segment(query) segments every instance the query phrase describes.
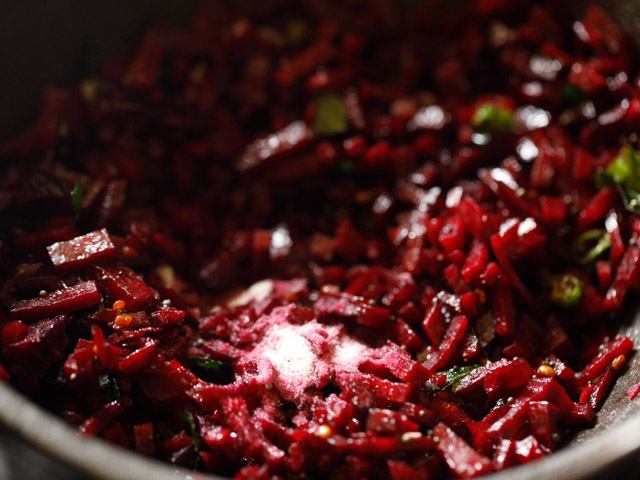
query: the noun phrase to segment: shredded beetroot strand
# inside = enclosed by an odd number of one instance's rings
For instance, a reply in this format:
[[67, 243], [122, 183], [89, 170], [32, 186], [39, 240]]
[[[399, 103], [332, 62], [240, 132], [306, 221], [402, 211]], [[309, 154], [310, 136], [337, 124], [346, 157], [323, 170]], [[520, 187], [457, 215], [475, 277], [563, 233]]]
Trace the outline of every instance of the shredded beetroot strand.
[[[98, 67], [98, 76], [69, 91], [46, 89], [40, 117], [32, 129], [0, 148], [3, 164], [0, 257], [0, 377], [87, 434], [185, 468], [236, 478], [427, 479], [470, 478], [536, 460], [561, 448], [574, 433], [590, 426], [634, 353], [633, 340], [617, 333], [640, 288], [640, 186], [638, 51], [599, 7], [590, 7], [579, 25], [562, 12], [562, 1], [472, 0], [459, 9], [381, 0], [361, 8], [358, 2], [300, 2], [278, 10], [279, 2], [224, 2], [204, 4], [188, 28], [177, 32], [161, 25], [150, 27], [121, 63]], [[632, 400], [640, 393], [640, 382], [625, 392]]]

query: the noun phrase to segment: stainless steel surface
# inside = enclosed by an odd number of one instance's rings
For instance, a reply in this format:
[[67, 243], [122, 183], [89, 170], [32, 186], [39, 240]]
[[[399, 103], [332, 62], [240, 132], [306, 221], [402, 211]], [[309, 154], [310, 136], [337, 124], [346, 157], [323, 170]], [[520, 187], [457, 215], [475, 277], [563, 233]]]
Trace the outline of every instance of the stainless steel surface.
[[[112, 57], [122, 51], [152, 16], [158, 15], [172, 21], [184, 22], [193, 9], [194, 1], [180, 2], [165, 0], [123, 1], [24, 0], [20, 2], [0, 2], [0, 63], [3, 67], [0, 83], [0, 138], [16, 133], [32, 119], [42, 87], [49, 84], [64, 86], [87, 73], [87, 45], [99, 58]], [[0, 423], [5, 426], [0, 432], [0, 478], [12, 478], [11, 471], [17, 460], [28, 467], [23, 472], [35, 471], [34, 478], [73, 480], [85, 477], [108, 480], [135, 479], [173, 480], [184, 478], [212, 478], [178, 469], [111, 446], [97, 439], [80, 437], [73, 429], [57, 418], [45, 412], [8, 386], [0, 383]], [[562, 480], [593, 477], [626, 479], [640, 478], [640, 443], [640, 399], [631, 403], [624, 395], [625, 389], [640, 379], [640, 355], [636, 354], [630, 360], [628, 371], [616, 384], [601, 410], [593, 427], [578, 434], [568, 447], [546, 459], [489, 476], [486, 480], [536, 480], [547, 478]], [[606, 0], [599, 3], [626, 29], [640, 39], [640, 0]], [[630, 316], [620, 330], [640, 346], [640, 314]], [[576, 16], [585, 8], [586, 2], [578, 0], [570, 4]], [[15, 434], [24, 440], [24, 444], [17, 440]], [[86, 68], [78, 67], [83, 61]]]

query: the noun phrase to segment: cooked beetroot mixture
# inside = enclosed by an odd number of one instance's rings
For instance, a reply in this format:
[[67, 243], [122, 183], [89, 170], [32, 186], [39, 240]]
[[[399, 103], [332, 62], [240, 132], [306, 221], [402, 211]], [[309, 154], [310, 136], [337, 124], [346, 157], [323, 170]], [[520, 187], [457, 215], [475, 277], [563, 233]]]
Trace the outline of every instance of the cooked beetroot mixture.
[[0, 272], [2, 378], [85, 433], [175, 464], [237, 478], [431, 479], [475, 476], [537, 459], [558, 449], [573, 432], [589, 426], [634, 346], [628, 338], [614, 335], [630, 292], [640, 291], [640, 154], [637, 149], [640, 108], [636, 53], [630, 41], [600, 9], [590, 8], [582, 21], [571, 24], [557, 6], [508, 0], [477, 0], [457, 9], [445, 1], [402, 12], [393, 0], [324, 2], [229, 2], [204, 6], [186, 31], [150, 28], [123, 64], [101, 67], [99, 76], [70, 91], [46, 90], [41, 116], [33, 128], [2, 148]]

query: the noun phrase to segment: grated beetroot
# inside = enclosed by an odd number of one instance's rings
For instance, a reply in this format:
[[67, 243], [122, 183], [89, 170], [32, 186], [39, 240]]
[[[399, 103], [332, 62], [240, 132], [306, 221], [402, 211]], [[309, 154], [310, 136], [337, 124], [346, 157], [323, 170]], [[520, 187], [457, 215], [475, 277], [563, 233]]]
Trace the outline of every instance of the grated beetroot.
[[[188, 29], [175, 33], [162, 26], [152, 26], [122, 64], [100, 66], [98, 80], [87, 80], [69, 92], [48, 89], [37, 125], [0, 149], [8, 170], [0, 182], [2, 197], [0, 234], [0, 376], [81, 431], [173, 464], [235, 478], [437, 479], [474, 477], [538, 459], [564, 446], [574, 432], [589, 426], [633, 351], [631, 339], [615, 334], [640, 285], [640, 155], [636, 133], [640, 118], [637, 55], [628, 37], [596, 6], [572, 28], [557, 2], [475, 0], [454, 12], [424, 2], [407, 11], [391, 0], [362, 8], [355, 2], [290, 5], [285, 13], [273, 3], [222, 2], [203, 5]], [[625, 392], [631, 400], [640, 393], [640, 382]]]

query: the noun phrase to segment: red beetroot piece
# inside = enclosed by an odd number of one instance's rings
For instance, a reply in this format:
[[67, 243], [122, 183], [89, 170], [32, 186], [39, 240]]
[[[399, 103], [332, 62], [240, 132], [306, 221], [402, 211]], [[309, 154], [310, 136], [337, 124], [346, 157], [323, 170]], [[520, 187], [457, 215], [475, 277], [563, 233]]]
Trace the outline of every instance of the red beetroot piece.
[[78, 270], [95, 263], [112, 259], [116, 257], [117, 253], [116, 249], [112, 242], [106, 229], [102, 229], [69, 240], [55, 243], [47, 247], [47, 251], [52, 262], [58, 271], [65, 271]]
[[95, 306], [101, 302], [101, 296], [94, 281], [88, 281], [32, 299], [19, 301], [12, 305], [10, 312], [11, 317], [16, 319], [31, 320], [41, 319], [75, 311]]
[[437, 439], [436, 447], [453, 473], [460, 478], [473, 478], [491, 472], [493, 468], [490, 460], [479, 453], [470, 446], [443, 423], [439, 423], [433, 430], [433, 434]]
[[89, 273], [95, 280], [100, 290], [104, 294], [112, 301], [123, 300], [130, 311], [136, 311], [151, 307], [157, 300], [157, 293], [142, 280], [135, 272], [125, 265], [119, 264], [110, 264], [106, 265], [94, 265], [89, 269]]
[[45, 372], [64, 358], [67, 341], [67, 335], [65, 329], [65, 317], [61, 315], [52, 319], [42, 320], [28, 327], [27, 333], [18, 340], [3, 345], [2, 352], [7, 365], [19, 385], [27, 392], [32, 392]]

